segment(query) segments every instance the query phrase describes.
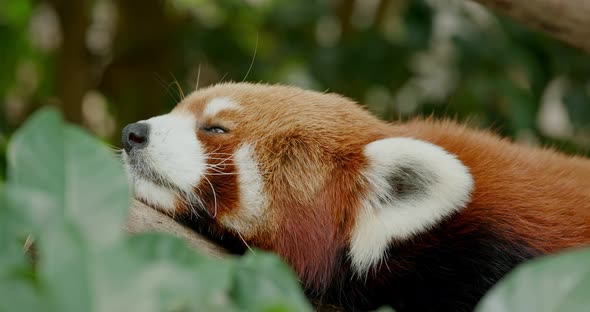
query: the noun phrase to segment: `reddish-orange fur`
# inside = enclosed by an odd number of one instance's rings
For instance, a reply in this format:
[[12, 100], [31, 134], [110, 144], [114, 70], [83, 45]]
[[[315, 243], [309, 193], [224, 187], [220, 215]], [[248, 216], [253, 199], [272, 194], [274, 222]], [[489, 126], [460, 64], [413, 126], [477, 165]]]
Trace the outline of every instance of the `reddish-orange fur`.
[[[269, 198], [269, 209], [262, 228], [243, 235], [248, 244], [275, 251], [290, 263], [309, 288], [321, 289], [330, 278], [338, 251], [346, 247], [359, 207], [360, 195], [367, 191], [359, 173], [368, 165], [363, 153], [364, 146], [372, 141], [388, 137], [411, 137], [433, 143], [456, 155], [469, 169], [475, 180], [475, 189], [470, 203], [453, 221], [467, 232], [474, 223], [492, 224], [499, 231], [516, 235], [541, 252], [553, 252], [566, 248], [590, 244], [590, 160], [569, 157], [554, 151], [516, 145], [489, 132], [471, 129], [451, 121], [417, 120], [406, 123], [388, 124], [379, 120], [352, 102], [337, 95], [316, 93], [288, 87], [241, 84], [224, 84], [199, 91], [185, 99], [175, 110], [194, 114], [201, 123], [226, 125], [231, 131], [222, 137], [198, 136], [209, 152], [232, 153], [242, 142], [254, 143], [256, 158], [265, 182], [265, 192]], [[217, 219], [232, 214], [238, 209], [239, 187], [234, 176], [210, 176], [218, 197]], [[244, 109], [223, 111], [212, 120], [202, 120], [202, 112], [206, 104], [215, 97], [229, 97]], [[197, 193], [208, 194], [209, 184], [202, 182]], [[212, 198], [209, 193], [205, 198], [207, 208], [212, 214]], [[224, 171], [234, 172], [233, 165], [228, 165]]]
[[449, 121], [417, 120], [404, 125], [395, 126], [396, 135], [410, 136], [428, 141], [441, 146], [458, 157], [470, 169], [475, 181], [475, 191], [472, 196], [472, 200], [465, 212], [457, 222], [469, 223], [478, 220], [484, 223], [494, 224], [501, 228], [507, 228], [522, 236], [525, 241], [544, 252], [554, 252], [564, 248], [584, 246], [590, 244], [590, 162], [585, 159], [566, 156], [549, 149], [544, 150], [514, 144], [505, 139], [501, 139], [491, 133], [472, 130]]

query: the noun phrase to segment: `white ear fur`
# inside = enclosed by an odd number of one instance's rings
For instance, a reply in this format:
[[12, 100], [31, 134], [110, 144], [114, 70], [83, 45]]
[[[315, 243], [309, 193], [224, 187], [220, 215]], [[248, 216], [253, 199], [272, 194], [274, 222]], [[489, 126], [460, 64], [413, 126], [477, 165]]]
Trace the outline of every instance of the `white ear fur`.
[[427, 142], [409, 138], [388, 138], [375, 141], [366, 145], [364, 152], [369, 164], [364, 173], [369, 188], [351, 234], [350, 253], [353, 266], [358, 274], [363, 274], [382, 259], [392, 240], [402, 241], [427, 230], [467, 205], [473, 186], [473, 179], [468, 169], [453, 155], [436, 145]]

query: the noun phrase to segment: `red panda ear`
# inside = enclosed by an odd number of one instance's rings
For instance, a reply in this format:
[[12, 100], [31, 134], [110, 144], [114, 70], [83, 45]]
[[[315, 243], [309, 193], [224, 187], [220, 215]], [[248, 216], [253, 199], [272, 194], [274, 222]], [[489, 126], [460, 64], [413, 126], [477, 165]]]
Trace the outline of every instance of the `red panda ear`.
[[466, 206], [473, 188], [473, 179], [468, 169], [453, 155], [436, 145], [423, 141], [407, 138], [386, 138], [365, 145], [364, 154], [368, 161], [368, 167], [363, 171], [368, 190], [351, 234], [350, 250], [352, 262], [359, 273], [365, 272], [382, 258], [387, 246], [394, 240], [403, 240], [428, 230], [447, 217]]

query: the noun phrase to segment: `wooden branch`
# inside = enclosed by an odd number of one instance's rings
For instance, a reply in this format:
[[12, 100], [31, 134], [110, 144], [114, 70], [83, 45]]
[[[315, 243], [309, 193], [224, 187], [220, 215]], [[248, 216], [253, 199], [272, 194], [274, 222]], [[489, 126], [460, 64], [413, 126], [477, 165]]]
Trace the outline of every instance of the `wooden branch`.
[[473, 0], [501, 14], [511, 17], [517, 21], [532, 28], [546, 33], [586, 52], [590, 54], [590, 0]]
[[158, 232], [170, 234], [184, 240], [193, 248], [208, 255], [219, 258], [228, 255], [228, 252], [201, 235], [178, 223], [166, 215], [150, 207], [145, 205], [138, 201], [134, 201], [130, 209], [126, 227], [127, 232], [131, 233], [152, 232]]

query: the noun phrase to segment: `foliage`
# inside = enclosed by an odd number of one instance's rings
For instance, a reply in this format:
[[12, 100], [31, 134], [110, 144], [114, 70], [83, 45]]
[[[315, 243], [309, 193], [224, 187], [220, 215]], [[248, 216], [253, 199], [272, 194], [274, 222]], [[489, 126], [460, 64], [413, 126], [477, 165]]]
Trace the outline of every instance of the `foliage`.
[[[306, 311], [310, 309], [291, 271], [277, 257], [258, 250], [240, 259], [213, 260], [198, 254], [177, 239], [157, 234], [150, 234], [126, 237], [123, 227], [129, 202], [125, 176], [119, 163], [107, 149], [95, 139], [77, 127], [63, 123], [58, 113], [53, 110], [43, 110], [34, 116], [14, 135], [9, 148], [8, 183], [0, 189], [0, 276], [0, 311], [12, 311], [17, 307], [21, 311]], [[34, 263], [24, 255], [22, 246], [27, 233], [36, 239], [36, 255]]]
[[[40, 107], [49, 104], [60, 106], [69, 120], [82, 124], [104, 139], [118, 146], [119, 131], [125, 124], [165, 112], [197, 84], [201, 87], [227, 80], [293, 84], [322, 91], [334, 91], [359, 101], [384, 118], [390, 120], [430, 114], [467, 120], [480, 127], [492, 127], [502, 134], [528, 143], [551, 145], [570, 153], [587, 153], [590, 146], [590, 56], [489, 12], [468, 1], [454, 0], [355, 1], [297, 0], [174, 0], [137, 2], [120, 0], [81, 0], [64, 7], [56, 1], [5, 0], [0, 5], [0, 101], [5, 107], [0, 110], [0, 146], [27, 116]], [[560, 115], [543, 120], [544, 104], [558, 102]], [[80, 77], [63, 76], [74, 71]]]
[[549, 256], [531, 262], [516, 269], [492, 289], [481, 302], [475, 312], [525, 312], [529, 311], [540, 312], [565, 312], [586, 311], [590, 303], [590, 266], [590, 248], [581, 250], [571, 251], [558, 255]]

